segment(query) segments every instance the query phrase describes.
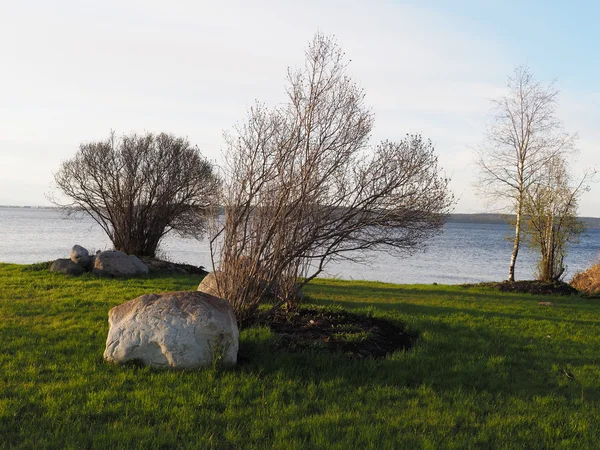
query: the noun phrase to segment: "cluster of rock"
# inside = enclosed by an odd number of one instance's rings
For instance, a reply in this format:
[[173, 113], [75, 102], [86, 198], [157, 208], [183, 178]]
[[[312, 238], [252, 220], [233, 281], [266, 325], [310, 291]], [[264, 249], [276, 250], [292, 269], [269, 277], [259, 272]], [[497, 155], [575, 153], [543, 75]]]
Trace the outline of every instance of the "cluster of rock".
[[149, 268], [136, 255], [128, 255], [121, 251], [99, 251], [94, 255], [90, 255], [87, 249], [79, 245], [74, 245], [71, 250], [69, 259], [59, 259], [54, 262], [49, 270], [56, 272], [78, 276], [88, 271], [100, 276], [116, 277], [149, 275]]

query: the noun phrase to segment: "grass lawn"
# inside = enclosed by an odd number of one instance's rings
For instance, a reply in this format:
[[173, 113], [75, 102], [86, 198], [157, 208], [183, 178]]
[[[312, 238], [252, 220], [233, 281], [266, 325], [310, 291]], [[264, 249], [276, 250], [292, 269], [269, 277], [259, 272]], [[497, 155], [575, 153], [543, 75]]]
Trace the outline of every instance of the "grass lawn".
[[[265, 327], [241, 332], [241, 350], [250, 361], [233, 369], [210, 369], [180, 372], [108, 365], [102, 359], [108, 329], [107, 316], [109, 308], [145, 293], [196, 289], [199, 278], [180, 276], [122, 280], [97, 279], [89, 274], [76, 279], [16, 265], [0, 264], [0, 448], [41, 448], [338, 448], [343, 449], [384, 448], [524, 448], [600, 448], [600, 300], [507, 294], [482, 288], [434, 285], [399, 285], [319, 279], [305, 289], [312, 303], [339, 306], [407, 324], [408, 329], [420, 333], [413, 349], [393, 354], [385, 360], [356, 360], [316, 350], [290, 354], [278, 349], [275, 336]], [[553, 301], [554, 307], [537, 306], [539, 300]]]

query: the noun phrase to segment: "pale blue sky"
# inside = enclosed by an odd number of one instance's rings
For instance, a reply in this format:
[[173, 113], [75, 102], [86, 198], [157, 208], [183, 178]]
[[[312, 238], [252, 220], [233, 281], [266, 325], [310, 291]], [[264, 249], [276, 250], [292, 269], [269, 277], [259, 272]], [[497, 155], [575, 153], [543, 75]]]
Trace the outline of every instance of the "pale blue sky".
[[[490, 111], [489, 99], [502, 94], [507, 76], [519, 65], [526, 64], [544, 84], [556, 78], [560, 92], [559, 113], [569, 131], [580, 133], [579, 156], [575, 171], [600, 164], [600, 6], [597, 2], [437, 1], [222, 1], [33, 1], [3, 2], [0, 28], [0, 204], [45, 205], [52, 178], [61, 161], [73, 156], [80, 142], [105, 138], [112, 128], [119, 133], [165, 131], [187, 136], [210, 158], [218, 162], [223, 145], [222, 132], [243, 119], [247, 109], [256, 99], [273, 104], [284, 100], [285, 68], [302, 63], [304, 48], [316, 30], [335, 35], [351, 61], [350, 73], [365, 89], [377, 122], [372, 139], [400, 139], [406, 133], [421, 133], [433, 141], [459, 200], [457, 212], [483, 212], [487, 206], [473, 194], [473, 148], [481, 143]], [[595, 185], [582, 201], [581, 214], [600, 217], [600, 185]]]

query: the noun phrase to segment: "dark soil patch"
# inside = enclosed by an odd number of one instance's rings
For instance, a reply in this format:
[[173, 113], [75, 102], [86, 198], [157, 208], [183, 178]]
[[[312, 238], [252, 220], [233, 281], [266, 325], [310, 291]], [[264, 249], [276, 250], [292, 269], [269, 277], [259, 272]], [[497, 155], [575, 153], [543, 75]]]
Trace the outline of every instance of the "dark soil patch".
[[27, 272], [32, 272], [49, 270], [52, 265], [55, 261], [44, 261], [46, 262], [42, 262], [30, 264], [26, 265], [23, 270]]
[[143, 256], [139, 258], [148, 266], [151, 273], [160, 273], [170, 275], [175, 275], [179, 274], [184, 275], [197, 275], [204, 276], [208, 274], [208, 273], [203, 266], [194, 266], [189, 264], [175, 263], [154, 258]]
[[387, 355], [401, 349], [408, 350], [412, 345], [418, 336], [406, 332], [403, 327], [378, 318], [355, 314], [342, 310], [335, 310], [303, 308], [293, 312], [279, 312], [268, 321], [268, 325], [279, 337], [279, 345], [286, 350], [293, 351], [308, 349], [321, 349], [330, 351], [341, 352], [352, 358], [383, 358]]
[[[478, 286], [483, 286], [495, 288], [502, 292], [506, 292], [527, 293], [535, 295], [575, 295], [579, 293], [579, 291], [568, 284], [560, 281], [554, 282], [545, 282], [534, 280], [524, 280], [512, 282], [505, 281], [497, 283], [482, 283]], [[477, 286], [479, 285], [462, 285], [465, 287]]]

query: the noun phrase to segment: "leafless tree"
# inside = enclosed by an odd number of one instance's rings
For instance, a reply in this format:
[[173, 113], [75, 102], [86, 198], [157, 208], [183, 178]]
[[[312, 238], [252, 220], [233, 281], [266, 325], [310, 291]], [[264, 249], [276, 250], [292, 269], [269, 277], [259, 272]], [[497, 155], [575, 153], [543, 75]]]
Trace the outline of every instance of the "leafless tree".
[[206, 229], [206, 215], [215, 202], [219, 181], [211, 164], [186, 139], [163, 133], [159, 134], [132, 135], [116, 138], [114, 131], [107, 140], [82, 144], [74, 157], [62, 163], [54, 178], [57, 187], [70, 201], [66, 203], [55, 200], [58, 205], [86, 212], [101, 226], [113, 243], [115, 248], [129, 254], [155, 256], [158, 245], [165, 234], [173, 229], [182, 235], [199, 237]]
[[572, 149], [576, 136], [565, 133], [560, 121], [556, 116], [556, 101], [558, 93], [553, 83], [548, 86], [543, 86], [535, 80], [527, 67], [518, 67], [509, 79], [507, 85], [508, 91], [506, 95], [493, 101], [495, 112], [494, 119], [488, 130], [485, 146], [480, 150], [477, 160], [480, 178], [478, 184], [479, 192], [492, 201], [508, 204], [516, 216], [513, 249], [510, 262], [508, 280], [514, 281], [516, 263], [523, 230], [523, 210], [528, 191], [543, 175], [543, 168], [552, 159]]
[[579, 200], [582, 194], [590, 189], [588, 182], [596, 172], [586, 172], [577, 183], [573, 182], [566, 160], [560, 156], [555, 156], [544, 166], [542, 176], [530, 189], [527, 193], [524, 208], [526, 219], [525, 235], [531, 247], [540, 251], [540, 257], [538, 261], [538, 279], [549, 282], [559, 280], [565, 271], [564, 261], [567, 251], [568, 244], [576, 241], [584, 229], [583, 224], [577, 217], [577, 209]]
[[447, 179], [441, 176], [432, 144], [418, 136], [406, 136], [401, 142], [382, 142], [373, 151], [368, 144], [374, 116], [364, 105], [364, 92], [347, 76], [344, 55], [333, 38], [317, 34], [308, 48], [304, 67], [296, 71], [288, 70], [288, 104], [271, 109], [259, 104], [250, 109], [248, 120], [227, 136], [227, 144], [223, 203], [225, 207], [224, 223], [216, 225], [212, 241], [212, 253], [219, 266], [215, 273], [220, 294], [231, 301], [240, 316], [251, 315], [266, 296], [276, 297], [274, 309], [284, 304], [293, 307], [300, 287], [322, 272], [327, 263], [335, 259], [358, 260], [368, 250], [384, 250], [396, 254], [407, 254], [422, 249], [426, 240], [439, 232], [453, 203]]

